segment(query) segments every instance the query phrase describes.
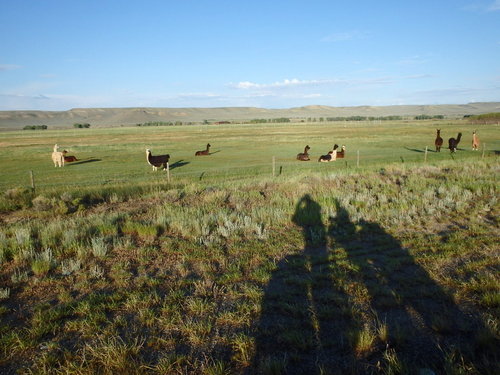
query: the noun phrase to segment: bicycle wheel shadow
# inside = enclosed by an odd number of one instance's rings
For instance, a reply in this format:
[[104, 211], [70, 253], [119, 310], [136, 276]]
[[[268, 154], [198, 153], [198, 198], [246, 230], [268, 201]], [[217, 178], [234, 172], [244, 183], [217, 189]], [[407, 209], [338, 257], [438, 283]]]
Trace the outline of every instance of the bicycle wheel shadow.
[[[397, 363], [401, 373], [416, 373], [429, 370], [433, 373], [445, 373], [451, 364], [462, 363], [464, 368], [477, 369], [478, 373], [498, 373], [498, 339], [484, 324], [480, 316], [471, 311], [463, 312], [451, 296], [417, 263], [409, 250], [377, 223], [361, 220], [355, 223], [351, 219], [348, 211], [336, 200], [335, 205], [336, 212], [327, 229], [321, 220], [321, 206], [306, 194], [297, 204], [292, 221], [303, 229], [304, 247], [300, 252], [289, 256], [280, 261], [265, 290], [255, 339], [256, 345], [251, 373], [312, 374], [326, 373], [345, 374], [389, 373]], [[356, 290], [364, 290], [364, 296], [354, 296], [351, 292], [353, 284]], [[344, 258], [333, 255], [336, 249], [343, 249]], [[490, 337], [483, 346], [477, 336]], [[372, 341], [365, 349], [367, 333]]]

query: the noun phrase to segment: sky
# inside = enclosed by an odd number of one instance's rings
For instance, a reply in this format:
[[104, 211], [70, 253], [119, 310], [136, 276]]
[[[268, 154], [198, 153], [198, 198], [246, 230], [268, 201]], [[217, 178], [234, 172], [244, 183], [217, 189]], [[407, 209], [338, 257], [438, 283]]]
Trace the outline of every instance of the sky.
[[141, 0], [0, 0], [0, 110], [68, 110], [74, 108], [163, 107], [244, 107], [287, 108], [310, 105], [341, 106], [427, 104], [458, 104], [500, 101], [500, 0], [302, 0]]

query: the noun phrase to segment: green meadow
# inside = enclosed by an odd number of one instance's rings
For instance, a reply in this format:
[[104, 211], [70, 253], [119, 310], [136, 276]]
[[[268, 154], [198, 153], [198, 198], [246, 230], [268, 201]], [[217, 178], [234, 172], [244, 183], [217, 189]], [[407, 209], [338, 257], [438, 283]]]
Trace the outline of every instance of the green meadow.
[[[145, 149], [150, 148], [153, 155], [169, 153], [172, 179], [185, 178], [189, 180], [236, 178], [272, 175], [272, 157], [276, 159], [276, 174], [291, 176], [298, 172], [329, 173], [357, 166], [357, 154], [359, 150], [359, 167], [369, 167], [391, 163], [424, 162], [426, 145], [429, 150], [427, 157], [429, 163], [452, 159], [447, 149], [440, 153], [434, 153], [435, 128], [441, 127], [444, 141], [462, 131], [464, 137], [459, 147], [465, 151], [452, 155], [454, 160], [477, 158], [482, 152], [471, 152], [471, 142], [472, 126], [464, 122], [440, 122], [412, 121], [396, 123], [392, 122], [359, 122], [278, 124], [272, 125], [210, 125], [158, 127], [142, 127], [5, 132], [0, 134], [0, 160], [2, 167], [0, 190], [30, 184], [29, 171], [33, 171], [36, 185], [41, 189], [72, 187], [76, 188], [109, 185], [140, 184], [160, 181], [165, 174], [153, 173], [145, 158]], [[69, 163], [61, 170], [54, 168], [51, 159], [52, 147], [56, 144], [81, 160], [75, 163]], [[496, 125], [480, 126], [479, 135], [486, 145], [488, 155], [500, 148]], [[334, 143], [346, 146], [346, 158], [336, 163], [324, 165], [316, 162], [319, 156], [332, 149]], [[294, 156], [303, 150], [306, 144], [310, 145], [311, 163], [298, 163]], [[210, 158], [194, 158], [195, 151], [204, 149], [208, 142], [212, 145]]]
[[[500, 372], [500, 291], [498, 178], [500, 141], [497, 125], [472, 125], [464, 120], [325, 122], [287, 124], [171, 126], [0, 132], [0, 374], [499, 374]], [[154, 172], [146, 160], [147, 147], [154, 155], [170, 153], [170, 181], [165, 171]], [[80, 160], [55, 169], [50, 154], [55, 143]], [[317, 163], [318, 157], [332, 149], [333, 144], [346, 145], [346, 157], [330, 163]], [[464, 134], [455, 155], [445, 148], [448, 137]], [[439, 128], [446, 144], [440, 153], [434, 152], [435, 129]], [[307, 143], [311, 147], [309, 163], [294, 160]], [[472, 130], [477, 130], [482, 143], [479, 151], [471, 151]], [[212, 144], [210, 156], [193, 156], [208, 144]], [[35, 189], [29, 175], [33, 172]]]

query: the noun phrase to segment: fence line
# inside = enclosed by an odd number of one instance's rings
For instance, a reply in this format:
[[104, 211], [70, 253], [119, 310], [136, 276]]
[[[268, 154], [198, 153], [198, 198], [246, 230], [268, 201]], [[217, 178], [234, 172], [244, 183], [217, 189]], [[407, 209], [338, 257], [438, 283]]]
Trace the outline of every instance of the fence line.
[[[264, 176], [270, 172], [267, 162], [250, 166], [222, 166], [205, 170], [187, 171], [175, 170], [174, 174], [177, 179], [196, 180], [232, 180], [250, 178], [254, 176]], [[280, 176], [286, 168], [288, 175], [296, 173], [339, 172], [342, 165], [342, 171], [353, 168], [348, 165], [348, 161], [355, 161], [352, 153], [351, 158], [347, 157], [342, 164], [339, 160], [328, 163], [326, 167], [312, 167], [319, 164], [313, 161], [307, 162], [299, 162], [291, 158], [272, 157], [272, 177], [277, 176], [277, 162], [279, 168]], [[62, 186], [73, 186], [88, 187], [97, 186], [101, 183], [93, 179], [71, 182], [66, 181], [60, 182], [54, 182], [50, 179], [50, 175], [38, 174], [35, 179], [35, 174], [32, 170], [28, 170], [29, 178], [28, 182], [19, 174], [19, 182], [6, 185], [2, 182], [0, 189], [6, 190], [21, 185], [30, 185], [33, 190], [56, 188]], [[141, 171], [134, 169], [134, 173], [126, 174], [119, 172], [102, 174], [101, 179], [105, 180], [107, 184], [137, 183], [160, 182], [166, 178], [167, 182], [172, 182], [172, 175], [170, 167], [168, 163], [165, 177], [159, 172], [151, 173], [149, 178]], [[395, 159], [378, 159], [376, 154], [369, 154], [361, 166], [361, 150], [356, 150], [356, 168], [367, 168], [390, 164], [399, 162]], [[428, 146], [419, 152], [427, 152], [423, 162], [439, 162], [448, 160], [442, 156], [434, 158], [429, 153]], [[484, 142], [481, 156], [477, 155], [477, 159], [483, 159], [493, 154], [488, 152], [486, 145]], [[405, 162], [416, 163], [423, 163], [418, 154]], [[64, 172], [64, 168], [58, 168], [58, 172]], [[456, 155], [450, 154], [454, 161]], [[199, 178], [201, 172], [203, 177]], [[100, 173], [96, 170], [96, 175]]]

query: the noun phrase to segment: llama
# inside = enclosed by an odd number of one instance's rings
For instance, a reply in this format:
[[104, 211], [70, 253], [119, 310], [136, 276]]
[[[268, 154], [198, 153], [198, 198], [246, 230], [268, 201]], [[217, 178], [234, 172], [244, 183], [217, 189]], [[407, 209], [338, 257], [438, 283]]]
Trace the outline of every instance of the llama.
[[304, 161], [308, 161], [310, 160], [308, 152], [310, 149], [311, 148], [307, 145], [306, 145], [303, 153], [298, 153], [296, 159], [299, 160]]
[[345, 158], [345, 145], [342, 145], [341, 150], [342, 151], [338, 151], [336, 157], [339, 158]]
[[78, 161], [80, 160], [75, 157], [76, 156], [66, 155], [68, 152], [69, 151], [66, 150], [62, 151], [65, 163], [66, 162], [71, 162]]
[[335, 161], [337, 157], [337, 152], [338, 146], [339, 145], [335, 144], [332, 151], [329, 151], [327, 155], [321, 155], [319, 159], [318, 158], [318, 162], [326, 162]]
[[169, 160], [170, 156], [169, 154], [153, 156], [151, 153], [150, 149], [146, 149], [146, 153], [148, 164], [149, 164], [153, 167], [153, 171], [156, 171], [159, 167], [163, 167], [163, 171], [167, 169], [167, 164]]
[[57, 167], [63, 167], [65, 162], [63, 152], [58, 151], [58, 146], [59, 145], [55, 144], [53, 149], [52, 158], [53, 163], [54, 161], [54, 166]]
[[473, 130], [472, 139], [472, 150], [478, 150], [480, 142], [478, 137], [475, 130], [474, 132]]
[[208, 143], [206, 147], [206, 150], [198, 151], [195, 153], [195, 156], [198, 156], [209, 155], [209, 148], [212, 146]]
[[454, 138], [450, 138], [448, 142], [450, 151], [452, 153], [456, 152], [457, 148], [458, 145], [461, 139], [462, 134], [463, 133], [459, 132], [456, 139]]
[[443, 144], [443, 140], [440, 135], [440, 129], [437, 129], [436, 131], [436, 135], [435, 144], [436, 152], [440, 152], [440, 150]]
[[319, 159], [318, 158], [318, 162], [328, 162], [332, 161], [332, 159], [333, 151], [329, 151], [327, 155], [321, 155]]

